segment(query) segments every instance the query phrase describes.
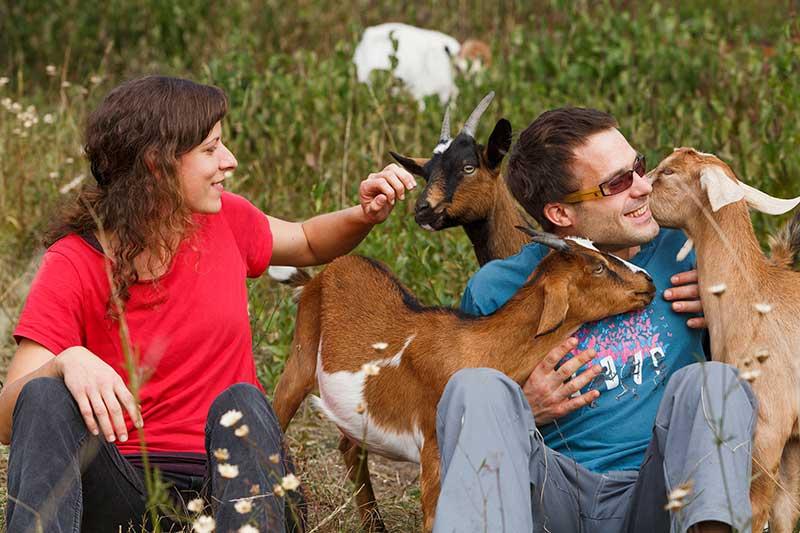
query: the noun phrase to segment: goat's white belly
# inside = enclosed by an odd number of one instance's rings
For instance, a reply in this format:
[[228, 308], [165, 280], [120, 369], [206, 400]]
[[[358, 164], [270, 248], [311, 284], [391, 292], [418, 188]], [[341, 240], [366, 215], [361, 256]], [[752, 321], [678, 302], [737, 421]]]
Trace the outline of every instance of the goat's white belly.
[[392, 459], [419, 463], [421, 450], [424, 439], [418, 428], [407, 432], [381, 427], [369, 413], [363, 394], [365, 381], [367, 377], [364, 371], [352, 372], [342, 371], [327, 373], [323, 371], [319, 352], [318, 351], [317, 374], [320, 397], [312, 397], [315, 408], [320, 411], [352, 439], [359, 442], [368, 450]]

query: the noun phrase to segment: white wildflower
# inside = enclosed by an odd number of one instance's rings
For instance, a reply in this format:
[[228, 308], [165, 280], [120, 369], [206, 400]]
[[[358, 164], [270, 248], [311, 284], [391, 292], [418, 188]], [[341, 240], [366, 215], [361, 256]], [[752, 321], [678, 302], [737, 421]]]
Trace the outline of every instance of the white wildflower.
[[51, 76], [55, 76], [57, 74], [57, 70], [55, 66], [51, 64], [52, 65], [47, 65], [45, 68], [47, 75]]
[[68, 157], [65, 160], [65, 162], [66, 164], [70, 164], [74, 163], [74, 158], [70, 157]]
[[191, 512], [196, 513], [201, 513], [204, 507], [204, 501], [200, 498], [190, 500], [187, 504], [187, 509]]
[[366, 363], [362, 365], [361, 370], [368, 376], [372, 376], [376, 375], [380, 372], [380, 368], [377, 364], [371, 363]]
[[377, 342], [373, 344], [372, 343], [372, 348], [376, 350], [381, 351], [385, 350], [388, 346], [389, 345], [385, 342]]
[[760, 375], [761, 371], [755, 368], [753, 369], [744, 371], [740, 373], [740, 378], [748, 382], [752, 382]]
[[233, 177], [233, 171], [232, 171], [229, 170], [224, 172], [224, 178], [229, 179]]
[[65, 80], [63, 82], [62, 80], [61, 87], [64, 88], [68, 88], [72, 85], [71, 84], [69, 81]]
[[209, 533], [214, 531], [216, 526], [215, 521], [212, 517], [203, 515], [197, 518], [192, 524], [192, 528], [195, 533]]
[[217, 448], [219, 449], [215, 449], [213, 453], [215, 458], [219, 461], [225, 461], [229, 460], [230, 456], [228, 450], [225, 448]]
[[299, 479], [292, 473], [290, 473], [282, 478], [281, 483], [282, 488], [288, 491], [294, 491], [299, 487], [300, 483]]
[[13, 102], [9, 97], [6, 97], [1, 100], [0, 101], [0, 105], [2, 105], [5, 109], [10, 110]]
[[277, 496], [281, 497], [285, 495], [285, 492], [281, 485], [277, 484], [276, 483], [273, 487], [273, 493]]
[[243, 424], [235, 430], [234, 434], [238, 437], [245, 437], [249, 432], [249, 427], [245, 424]]
[[0, 77], [0, 87], [4, 86], [9, 83], [9, 78], [4, 76], [5, 77]]
[[56, 179], [59, 177], [59, 173], [54, 171], [48, 174], [48, 177], [51, 179]]
[[98, 75], [92, 75], [90, 78], [90, 82], [94, 85], [98, 85], [103, 81], [103, 77]]
[[273, 454], [272, 453], [269, 457], [269, 461], [274, 464], [277, 464], [280, 460], [280, 455], [277, 453]]
[[22, 105], [18, 102], [13, 102], [10, 106], [10, 111], [16, 114], [16, 113], [20, 113], [22, 110]]
[[234, 505], [235, 510], [240, 514], [246, 514], [252, 511], [252, 504], [250, 500], [238, 500]]
[[79, 174], [69, 182], [61, 187], [58, 191], [62, 194], [67, 194], [78, 186], [84, 179], [86, 175]]
[[240, 411], [236, 410], [230, 410], [225, 412], [220, 419], [220, 424], [225, 427], [230, 427], [237, 423], [241, 419], [243, 415]]
[[248, 524], [247, 524], [238, 529], [238, 533], [258, 533], [258, 529]]
[[719, 283], [721, 284], [716, 284], [708, 288], [708, 292], [709, 292], [714, 295], [720, 295], [724, 293], [727, 287], [724, 283]]
[[755, 303], [754, 306], [755, 310], [762, 315], [765, 315], [771, 312], [773, 308], [771, 304], [765, 303]]
[[43, 116], [43, 122], [46, 124], [52, 124], [55, 122], [55, 118], [53, 114], [48, 113]]
[[685, 499], [693, 490], [693, 481], [689, 481], [673, 489], [668, 496], [668, 503], [665, 505], [664, 509], [672, 512], [681, 509], [685, 504]]
[[230, 479], [236, 478], [238, 476], [239, 472], [238, 466], [227, 463], [223, 463], [218, 465], [218, 471], [222, 477]]

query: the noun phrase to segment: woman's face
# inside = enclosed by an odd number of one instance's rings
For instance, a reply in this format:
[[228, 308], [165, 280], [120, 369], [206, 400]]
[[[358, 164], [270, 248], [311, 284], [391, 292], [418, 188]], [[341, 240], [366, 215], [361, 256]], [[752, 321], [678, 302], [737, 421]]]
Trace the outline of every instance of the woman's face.
[[185, 200], [192, 212], [209, 214], [219, 212], [221, 208], [221, 195], [224, 188], [225, 173], [234, 170], [238, 164], [234, 156], [223, 143], [221, 137], [221, 123], [217, 122], [208, 135], [200, 144], [181, 156], [178, 161], [178, 177]]

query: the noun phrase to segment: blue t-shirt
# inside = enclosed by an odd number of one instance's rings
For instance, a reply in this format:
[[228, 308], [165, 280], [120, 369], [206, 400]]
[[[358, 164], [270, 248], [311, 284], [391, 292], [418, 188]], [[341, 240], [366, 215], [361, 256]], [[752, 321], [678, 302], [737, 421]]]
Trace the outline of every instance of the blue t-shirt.
[[[631, 262], [647, 270], [652, 277], [657, 289], [656, 297], [648, 307], [640, 311], [623, 314], [583, 325], [574, 335], [579, 341], [578, 347], [565, 360], [588, 348], [594, 348], [597, 354], [590, 364], [601, 364], [605, 370], [581, 391], [596, 389], [602, 393], [594, 403], [539, 428], [548, 446], [596, 472], [639, 469], [651, 437], [654, 419], [668, 379], [677, 370], [687, 365], [704, 359], [700, 331], [686, 327], [687, 315], [673, 312], [670, 303], [663, 298], [663, 291], [671, 286], [670, 277], [676, 273], [692, 269], [696, 258], [692, 252], [681, 262], [675, 258], [687, 237], [679, 230], [662, 229], [655, 239], [643, 246]], [[525, 246], [517, 255], [488, 263], [471, 278], [462, 297], [461, 308], [466, 313], [477, 315], [491, 314], [506, 302], [523, 284], [550, 249], [536, 243]]]

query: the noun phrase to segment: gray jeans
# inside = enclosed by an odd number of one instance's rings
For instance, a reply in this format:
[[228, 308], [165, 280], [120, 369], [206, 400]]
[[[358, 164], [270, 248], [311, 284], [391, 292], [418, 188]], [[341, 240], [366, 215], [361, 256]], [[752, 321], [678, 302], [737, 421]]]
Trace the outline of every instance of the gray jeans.
[[[543, 444], [527, 401], [519, 386], [501, 373], [488, 369], [464, 369], [453, 375], [438, 406], [437, 436], [442, 458], [441, 491], [436, 513], [434, 533], [499, 532], [605, 533], [626, 532], [683, 532], [700, 521], [718, 521], [732, 525], [735, 531], [750, 533], [751, 510], [749, 496], [752, 439], [756, 415], [756, 400], [748, 384], [739, 380], [735, 368], [713, 362], [692, 364], [676, 372], [669, 380], [656, 417], [651, 441], [639, 471], [592, 472]], [[676, 512], [665, 511], [668, 493], [690, 479], [695, 486]], [[724, 443], [717, 444], [720, 435]]]

